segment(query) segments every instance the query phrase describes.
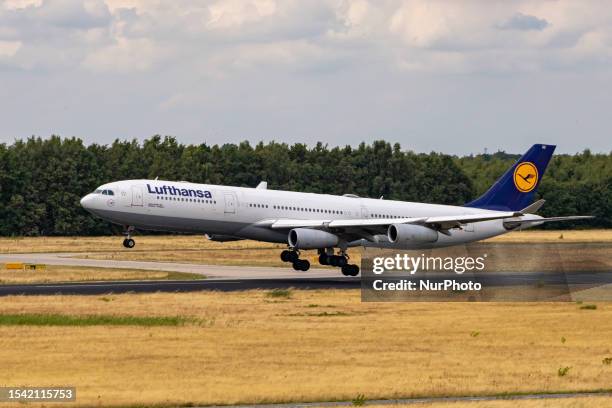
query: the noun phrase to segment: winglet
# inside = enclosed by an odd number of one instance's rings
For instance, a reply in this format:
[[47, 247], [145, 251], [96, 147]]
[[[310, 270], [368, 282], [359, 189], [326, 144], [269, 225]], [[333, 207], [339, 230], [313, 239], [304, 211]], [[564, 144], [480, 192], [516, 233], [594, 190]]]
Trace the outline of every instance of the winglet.
[[526, 207], [521, 210], [520, 212], [524, 214], [533, 214], [535, 213], [545, 204], [546, 200], [542, 199], [540, 199]]
[[267, 189], [267, 181], [262, 181], [257, 185], [256, 189]]

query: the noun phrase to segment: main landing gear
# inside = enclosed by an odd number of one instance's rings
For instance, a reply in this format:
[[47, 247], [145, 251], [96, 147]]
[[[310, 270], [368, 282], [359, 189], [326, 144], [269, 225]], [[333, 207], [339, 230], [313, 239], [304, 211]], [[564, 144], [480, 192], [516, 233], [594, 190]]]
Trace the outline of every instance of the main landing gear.
[[126, 248], [130, 249], [134, 247], [135, 245], [135, 241], [131, 238], [131, 234], [134, 230], [134, 227], [130, 226], [127, 226], [125, 232], [124, 231], [125, 238], [123, 241], [123, 246]]
[[299, 252], [296, 250], [285, 250], [281, 252], [280, 258], [284, 262], [292, 262], [294, 270], [299, 271], [307, 271], [310, 267], [310, 261], [303, 259], [299, 259]]
[[320, 249], [319, 252], [319, 263], [322, 265], [328, 265], [338, 267], [340, 267], [343, 275], [348, 276], [357, 276], [359, 273], [359, 266], [355, 264], [348, 264], [348, 260], [349, 258], [345, 251], [341, 251], [339, 255], [334, 255], [333, 249]]

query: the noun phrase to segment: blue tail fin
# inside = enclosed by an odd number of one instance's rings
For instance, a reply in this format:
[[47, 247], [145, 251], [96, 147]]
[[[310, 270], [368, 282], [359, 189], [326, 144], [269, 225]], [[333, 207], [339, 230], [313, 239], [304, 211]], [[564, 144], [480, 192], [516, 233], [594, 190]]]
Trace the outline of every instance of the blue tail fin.
[[518, 211], [528, 206], [533, 200], [535, 193], [553, 153], [556, 146], [552, 145], [535, 144], [507, 171], [497, 180], [489, 190], [480, 197], [469, 203], [464, 206], [493, 210], [512, 211]]

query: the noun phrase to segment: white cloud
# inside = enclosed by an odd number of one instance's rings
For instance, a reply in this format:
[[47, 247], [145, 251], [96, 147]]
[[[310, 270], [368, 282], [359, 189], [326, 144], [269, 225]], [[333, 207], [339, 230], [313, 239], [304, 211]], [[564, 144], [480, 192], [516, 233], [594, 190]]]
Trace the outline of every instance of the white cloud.
[[254, 0], [250, 1], [236, 0], [225, 0], [216, 2], [208, 7], [210, 16], [207, 26], [214, 29], [221, 29], [237, 27], [241, 26], [246, 23], [252, 23], [273, 15], [277, 9], [275, 1], [271, 0]]
[[3, 4], [4, 8], [11, 10], [23, 9], [29, 7], [37, 7], [41, 5], [43, 1], [44, 0], [5, 0]]
[[95, 72], [126, 73], [144, 71], [148, 70], [157, 62], [162, 60], [167, 54], [166, 52], [150, 40], [142, 38], [140, 39], [131, 39], [120, 37], [113, 44], [97, 49], [93, 52], [87, 55], [82, 64], [83, 67]]
[[4, 41], [0, 40], [0, 57], [13, 57], [21, 47], [22, 43], [18, 41]]
[[[0, 6], [0, 70], [25, 78], [18, 88], [30, 89], [32, 79], [40, 79], [43, 88], [58, 83], [75, 89], [65, 95], [88, 99], [79, 89], [110, 81], [99, 92], [123, 93], [127, 112], [145, 105], [161, 114], [174, 118], [168, 133], [174, 133], [172, 126], [184, 126], [186, 111], [199, 117], [190, 121], [198, 132], [224, 112], [238, 105], [244, 111], [228, 116], [225, 128], [233, 127], [237, 115], [265, 114], [266, 108], [298, 117], [303, 111], [321, 109], [318, 122], [327, 121], [349, 129], [353, 120], [357, 124], [380, 104], [378, 121], [372, 118], [371, 134], [382, 136], [374, 125], [394, 121], [387, 115], [397, 109], [400, 116], [411, 110], [395, 106], [404, 103], [414, 111], [445, 81], [452, 86], [470, 81], [516, 79], [524, 76], [587, 75], [591, 78], [607, 77], [612, 58], [612, 8], [600, 1], [550, 0], [383, 0], [49, 0], [4, 0]], [[338, 108], [340, 117], [333, 117], [332, 99], [347, 106]], [[448, 117], [464, 105], [449, 106]], [[198, 108], [210, 116], [200, 121]], [[46, 98], [64, 95], [61, 88]], [[406, 130], [396, 122], [388, 128]], [[367, 127], [356, 127], [355, 133], [365, 132]], [[444, 100], [431, 106], [446, 106]], [[437, 79], [424, 83], [423, 78]], [[425, 116], [434, 109], [422, 111]], [[251, 123], [259, 124], [258, 116]], [[286, 125], [293, 131], [293, 122]]]
[[[383, 2], [367, 0], [228, 0], [203, 3], [186, 0], [168, 2], [160, 0], [41, 0], [37, 1], [13, 0], [5, 4], [5, 11], [0, 13], [0, 40], [21, 41], [27, 63], [15, 61], [17, 66], [62, 66], [67, 61], [79, 60], [83, 69], [110, 72], [140, 72], [152, 69], [168, 59], [169, 49], [177, 59], [174, 63], [191, 63], [201, 69], [219, 70], [219, 64], [227, 64], [233, 72], [262, 65], [289, 69], [302, 64], [310, 69], [319, 62], [323, 70], [332, 61], [354, 59], [355, 64], [374, 59], [377, 64], [413, 71], [466, 72], [521, 70], [545, 69], [558, 63], [560, 68], [573, 64], [591, 64], [590, 50], [603, 51], [602, 58], [608, 58], [608, 40], [612, 25], [612, 12], [594, 2], [590, 7], [570, 1], [486, 1], [400, 0]], [[56, 52], [59, 46], [63, 58], [36, 59], [35, 50], [45, 56]], [[522, 58], [521, 63], [509, 63], [509, 57]], [[496, 59], [501, 54], [507, 57], [500, 61], [487, 61], [487, 57]]]

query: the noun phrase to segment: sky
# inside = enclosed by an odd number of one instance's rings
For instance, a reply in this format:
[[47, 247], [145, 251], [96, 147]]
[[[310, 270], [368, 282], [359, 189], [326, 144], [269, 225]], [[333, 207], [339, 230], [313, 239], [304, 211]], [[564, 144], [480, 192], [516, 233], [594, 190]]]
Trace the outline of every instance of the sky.
[[0, 0], [0, 143], [12, 143], [15, 139], [56, 134], [80, 137], [88, 143], [110, 143], [116, 139], [144, 139], [156, 134], [175, 136], [181, 143], [210, 144], [269, 141], [315, 144], [318, 140], [331, 146], [383, 140], [400, 143], [405, 150], [464, 154], [503, 150], [518, 154], [534, 143], [558, 144], [558, 152], [573, 153], [588, 148], [596, 152], [612, 152], [612, 8], [608, 1], [582, 1], [290, 0], [227, 0], [221, 1], [147, 0]]

